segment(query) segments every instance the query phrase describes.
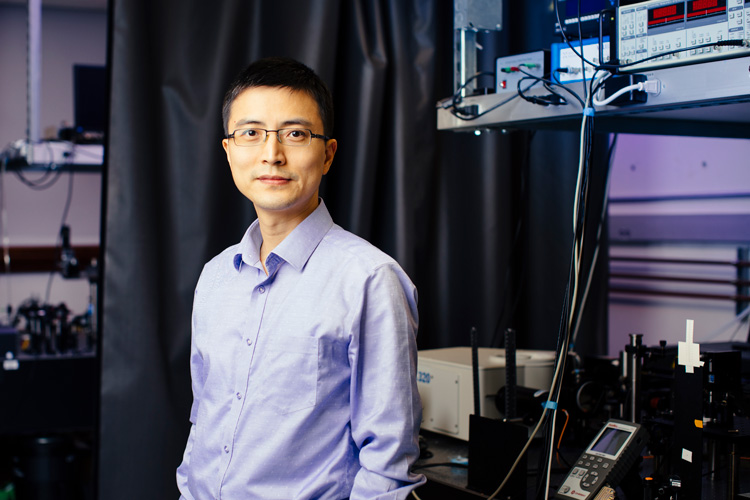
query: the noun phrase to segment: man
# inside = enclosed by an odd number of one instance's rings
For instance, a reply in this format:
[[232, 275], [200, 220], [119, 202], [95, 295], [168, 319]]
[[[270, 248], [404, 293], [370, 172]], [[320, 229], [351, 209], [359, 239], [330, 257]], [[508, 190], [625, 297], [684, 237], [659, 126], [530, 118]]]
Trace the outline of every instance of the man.
[[418, 432], [422, 411], [416, 384], [417, 290], [395, 261], [365, 241], [335, 225], [318, 193], [321, 177], [328, 172], [338, 147], [333, 135], [333, 101], [324, 83], [307, 67], [290, 59], [270, 58], [254, 62], [236, 78], [226, 95], [223, 110], [225, 137], [223, 145], [236, 187], [253, 203], [258, 217], [238, 244], [230, 247], [206, 264], [197, 285], [194, 299], [191, 369], [194, 400], [190, 416], [192, 425], [182, 464], [176, 474], [183, 499], [403, 499], [425, 479], [409, 472], [418, 455]]

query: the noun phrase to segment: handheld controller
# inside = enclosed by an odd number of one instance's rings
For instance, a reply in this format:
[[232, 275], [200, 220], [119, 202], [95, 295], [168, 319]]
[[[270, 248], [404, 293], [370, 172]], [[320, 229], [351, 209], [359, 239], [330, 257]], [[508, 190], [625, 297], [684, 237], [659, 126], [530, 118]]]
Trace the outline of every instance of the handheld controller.
[[616, 486], [623, 478], [634, 464], [646, 444], [649, 437], [645, 428], [638, 424], [613, 419], [608, 421], [581, 455], [558, 490], [555, 496], [560, 499], [567, 500], [591, 500], [605, 484]]

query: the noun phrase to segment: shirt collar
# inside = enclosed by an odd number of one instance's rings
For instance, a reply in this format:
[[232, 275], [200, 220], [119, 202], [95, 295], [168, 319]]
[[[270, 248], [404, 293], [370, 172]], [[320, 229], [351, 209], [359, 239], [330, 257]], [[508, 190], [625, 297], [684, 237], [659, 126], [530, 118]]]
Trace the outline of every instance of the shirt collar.
[[[298, 270], [302, 269], [324, 236], [333, 225], [333, 221], [323, 200], [319, 199], [319, 206], [291, 232], [273, 251], [269, 257], [275, 255], [288, 263], [294, 268]], [[260, 249], [262, 242], [258, 219], [249, 227], [238, 246], [238, 252], [234, 255], [233, 262], [235, 269], [239, 271], [243, 262], [251, 266], [260, 261]]]

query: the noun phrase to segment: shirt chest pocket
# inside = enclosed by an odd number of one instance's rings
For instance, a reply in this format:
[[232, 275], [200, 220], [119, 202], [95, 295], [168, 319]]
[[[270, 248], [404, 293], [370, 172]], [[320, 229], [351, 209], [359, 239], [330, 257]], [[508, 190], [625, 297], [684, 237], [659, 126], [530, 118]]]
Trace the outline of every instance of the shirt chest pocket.
[[267, 409], [279, 414], [285, 414], [316, 406], [319, 361], [318, 346], [318, 339], [310, 337], [285, 337], [269, 339], [259, 367], [261, 376], [258, 381], [257, 389], [259, 397], [258, 404]]

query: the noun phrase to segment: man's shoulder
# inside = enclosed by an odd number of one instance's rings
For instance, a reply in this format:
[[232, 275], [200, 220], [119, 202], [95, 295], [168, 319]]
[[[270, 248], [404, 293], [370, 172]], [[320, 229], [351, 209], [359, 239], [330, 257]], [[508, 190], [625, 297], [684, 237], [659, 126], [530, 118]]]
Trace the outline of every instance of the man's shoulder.
[[231, 270], [233, 268], [235, 256], [240, 253], [240, 243], [236, 243], [226, 248], [218, 254], [211, 258], [204, 266], [204, 273], [209, 272], [213, 273], [218, 272]]
[[384, 266], [392, 266], [399, 267], [393, 258], [365, 239], [334, 224], [322, 240], [319, 248], [327, 258], [341, 264], [353, 265], [368, 271]]

